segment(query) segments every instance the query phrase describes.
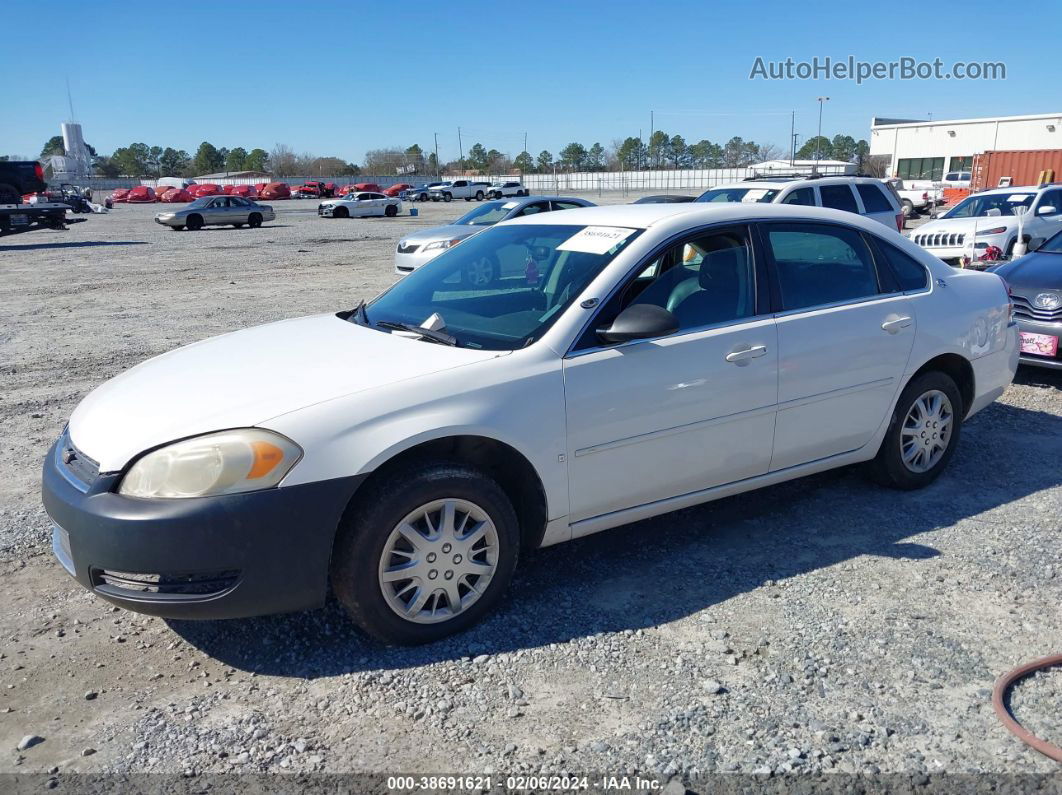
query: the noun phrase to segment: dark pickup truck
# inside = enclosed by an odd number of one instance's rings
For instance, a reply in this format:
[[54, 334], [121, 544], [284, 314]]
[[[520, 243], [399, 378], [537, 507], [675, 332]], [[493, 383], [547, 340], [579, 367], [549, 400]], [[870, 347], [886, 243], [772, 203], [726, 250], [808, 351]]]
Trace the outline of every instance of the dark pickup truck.
[[0, 236], [41, 229], [65, 229], [67, 224], [84, 219], [67, 219], [66, 214], [69, 207], [66, 203], [48, 201], [26, 204], [22, 203], [22, 195], [43, 193], [47, 188], [42, 166], [38, 161], [0, 161]]
[[41, 163], [37, 161], [0, 161], [0, 204], [18, 204], [24, 194], [43, 192], [47, 187]]

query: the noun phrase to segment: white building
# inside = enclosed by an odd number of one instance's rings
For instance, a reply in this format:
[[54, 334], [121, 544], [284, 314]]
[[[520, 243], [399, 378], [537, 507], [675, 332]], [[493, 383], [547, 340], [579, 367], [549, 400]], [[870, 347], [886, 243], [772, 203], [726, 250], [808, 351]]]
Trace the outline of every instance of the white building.
[[968, 119], [922, 121], [918, 120], [875, 118], [871, 121], [870, 154], [890, 157], [888, 173], [909, 180], [940, 180], [946, 171], [968, 171], [972, 168], [974, 155], [987, 151], [1000, 150], [1062, 149], [1062, 113]]

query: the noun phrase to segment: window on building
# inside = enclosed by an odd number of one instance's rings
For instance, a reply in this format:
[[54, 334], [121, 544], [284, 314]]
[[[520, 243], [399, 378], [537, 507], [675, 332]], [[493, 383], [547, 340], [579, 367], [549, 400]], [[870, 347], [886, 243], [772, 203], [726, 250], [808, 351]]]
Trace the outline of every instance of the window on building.
[[949, 163], [949, 171], [969, 172], [972, 168], [973, 160], [973, 156], [951, 156]]
[[933, 158], [906, 158], [897, 160], [897, 176], [905, 180], [940, 180], [943, 174], [945, 158], [941, 157]]

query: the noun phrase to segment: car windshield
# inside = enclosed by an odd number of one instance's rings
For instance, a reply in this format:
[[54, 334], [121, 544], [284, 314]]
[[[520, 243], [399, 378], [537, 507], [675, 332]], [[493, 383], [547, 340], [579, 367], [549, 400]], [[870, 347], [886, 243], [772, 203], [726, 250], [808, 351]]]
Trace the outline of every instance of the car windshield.
[[637, 237], [641, 230], [614, 227], [524, 224], [507, 224], [488, 229], [458, 244], [405, 277], [366, 308], [364, 318], [372, 327], [382, 323], [421, 324], [436, 312], [446, 324], [441, 330], [454, 338], [459, 346], [480, 349], [517, 350], [539, 338], [596, 275]]
[[948, 219], [960, 218], [982, 217], [988, 215], [990, 210], [998, 210], [1001, 216], [1014, 216], [1016, 207], [1029, 208], [1035, 197], [1035, 193], [1000, 193], [996, 194], [970, 196], [941, 217]]
[[506, 218], [515, 205], [513, 202], [491, 201], [477, 207], [454, 221], [453, 225], [491, 226]]
[[188, 205], [189, 208], [198, 209], [207, 207], [212, 201], [214, 197], [210, 196], [208, 197], [204, 197], [197, 199]]
[[720, 188], [708, 190], [696, 199], [697, 202], [744, 202], [748, 203], [757, 202], [771, 202], [780, 191], [776, 189], [749, 186], [751, 187], [744, 187]]

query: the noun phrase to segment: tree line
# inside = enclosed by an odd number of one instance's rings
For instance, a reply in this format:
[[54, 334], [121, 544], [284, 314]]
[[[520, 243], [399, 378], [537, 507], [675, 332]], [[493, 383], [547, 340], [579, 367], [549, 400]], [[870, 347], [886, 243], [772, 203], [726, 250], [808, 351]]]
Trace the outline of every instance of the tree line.
[[[88, 144], [97, 174], [107, 177], [194, 177], [217, 172], [250, 171], [268, 173], [281, 178], [291, 176], [356, 176], [362, 173], [378, 175], [430, 175], [451, 172], [475, 172], [486, 175], [518, 171], [524, 173], [551, 173], [555, 171], [607, 171], [652, 169], [741, 168], [762, 161], [785, 158], [788, 154], [773, 144], [759, 144], [736, 136], [722, 144], [703, 139], [689, 144], [683, 136], [656, 129], [646, 142], [636, 136], [615, 140], [607, 147], [596, 141], [589, 146], [571, 141], [556, 154], [544, 149], [536, 157], [524, 150], [513, 157], [477, 142], [457, 159], [440, 164], [434, 152], [426, 152], [417, 144], [368, 150], [362, 167], [338, 157], [298, 154], [284, 144], [276, 144], [272, 150], [217, 147], [204, 140], [194, 154], [178, 149], [133, 143], [102, 157]], [[839, 160], [864, 165], [870, 156], [868, 143], [840, 133], [831, 139], [824, 136], [811, 137], [795, 154], [797, 159]], [[53, 136], [41, 151], [41, 159], [64, 153], [62, 136]]]

